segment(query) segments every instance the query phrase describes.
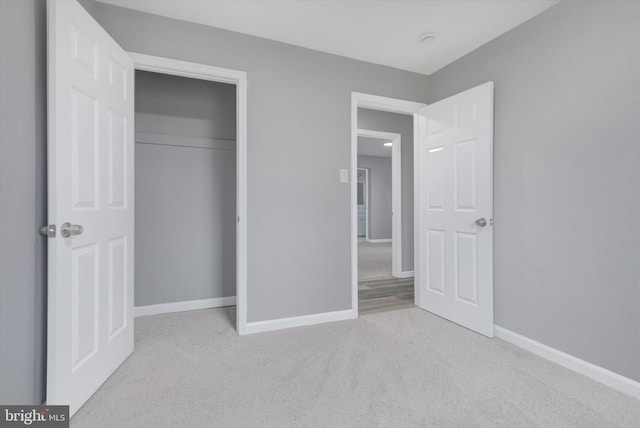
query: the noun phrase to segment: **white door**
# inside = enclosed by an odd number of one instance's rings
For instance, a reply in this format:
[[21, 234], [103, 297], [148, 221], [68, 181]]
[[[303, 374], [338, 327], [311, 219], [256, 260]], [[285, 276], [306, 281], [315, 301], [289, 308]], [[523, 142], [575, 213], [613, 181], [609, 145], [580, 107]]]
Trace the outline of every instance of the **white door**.
[[[133, 117], [133, 61], [76, 1], [48, 1], [48, 222], [57, 227], [56, 236], [48, 240], [48, 334], [47, 357], [47, 403], [69, 405], [72, 415], [92, 395], [133, 350], [133, 189]], [[65, 238], [64, 223], [69, 223], [71, 235]]]
[[493, 110], [493, 82], [489, 82], [423, 108], [418, 115], [419, 125], [417, 199], [418, 208], [417, 283], [417, 306], [489, 337], [493, 336], [492, 208]]

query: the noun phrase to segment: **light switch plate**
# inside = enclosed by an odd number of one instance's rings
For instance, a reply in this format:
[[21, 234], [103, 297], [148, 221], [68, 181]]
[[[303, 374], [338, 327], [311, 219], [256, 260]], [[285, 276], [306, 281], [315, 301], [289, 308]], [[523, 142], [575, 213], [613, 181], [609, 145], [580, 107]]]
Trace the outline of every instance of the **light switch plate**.
[[347, 183], [349, 182], [348, 171], [347, 169], [340, 169], [340, 183]]

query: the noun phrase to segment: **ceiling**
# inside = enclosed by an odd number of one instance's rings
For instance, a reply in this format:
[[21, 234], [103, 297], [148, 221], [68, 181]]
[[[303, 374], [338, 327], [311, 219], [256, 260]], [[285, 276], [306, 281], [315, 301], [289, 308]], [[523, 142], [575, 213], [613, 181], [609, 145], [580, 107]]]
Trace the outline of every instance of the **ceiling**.
[[357, 142], [357, 154], [360, 156], [370, 156], [391, 158], [392, 154], [392, 147], [388, 146], [384, 146], [384, 143], [392, 141], [390, 140], [378, 139], [374, 138], [364, 137], [358, 137]]
[[[161, 0], [97, 0], [101, 2], [261, 37], [338, 55], [429, 75], [443, 67], [554, 5], [561, 0], [340, 0]], [[435, 33], [437, 39], [430, 43], [421, 43], [420, 35], [427, 32]]]

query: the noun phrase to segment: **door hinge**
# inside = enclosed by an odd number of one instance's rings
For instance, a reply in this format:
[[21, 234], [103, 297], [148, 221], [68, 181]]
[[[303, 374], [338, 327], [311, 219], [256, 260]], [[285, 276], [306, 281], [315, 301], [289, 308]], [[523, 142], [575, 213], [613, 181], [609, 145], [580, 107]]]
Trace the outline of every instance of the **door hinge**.
[[40, 234], [44, 236], [49, 238], [53, 238], [56, 237], [56, 226], [52, 224], [53, 225], [48, 225], [42, 226], [39, 230]]

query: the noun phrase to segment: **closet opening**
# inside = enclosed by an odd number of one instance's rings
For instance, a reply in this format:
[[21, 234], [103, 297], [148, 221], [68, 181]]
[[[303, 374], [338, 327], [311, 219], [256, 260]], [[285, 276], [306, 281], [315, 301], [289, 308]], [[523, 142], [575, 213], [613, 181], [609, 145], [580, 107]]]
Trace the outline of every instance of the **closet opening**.
[[230, 323], [235, 325], [236, 283], [236, 205], [236, 172], [237, 86], [233, 84], [141, 70], [135, 70], [135, 262], [134, 315], [140, 316], [227, 306]]

